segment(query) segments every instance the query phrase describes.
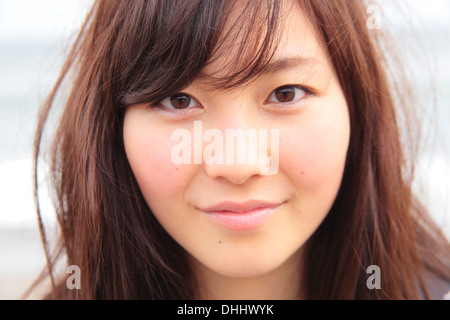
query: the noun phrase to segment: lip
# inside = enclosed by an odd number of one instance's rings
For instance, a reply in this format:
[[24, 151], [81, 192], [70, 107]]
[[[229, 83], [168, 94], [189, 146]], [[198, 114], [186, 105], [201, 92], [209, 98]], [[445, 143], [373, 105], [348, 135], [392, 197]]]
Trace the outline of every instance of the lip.
[[241, 231], [255, 229], [263, 225], [277, 210], [284, 202], [271, 202], [255, 200], [248, 200], [250, 201], [240, 202], [226, 201], [218, 203], [208, 207], [200, 208], [199, 209], [228, 229], [236, 231]]

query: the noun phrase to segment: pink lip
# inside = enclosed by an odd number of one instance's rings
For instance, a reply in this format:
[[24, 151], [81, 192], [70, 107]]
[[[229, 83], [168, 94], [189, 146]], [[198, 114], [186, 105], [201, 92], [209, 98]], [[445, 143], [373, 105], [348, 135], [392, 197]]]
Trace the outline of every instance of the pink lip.
[[207, 207], [199, 209], [207, 214], [228, 229], [238, 231], [256, 229], [266, 222], [284, 202], [273, 203], [269, 202], [254, 200], [244, 202], [238, 202], [226, 201]]

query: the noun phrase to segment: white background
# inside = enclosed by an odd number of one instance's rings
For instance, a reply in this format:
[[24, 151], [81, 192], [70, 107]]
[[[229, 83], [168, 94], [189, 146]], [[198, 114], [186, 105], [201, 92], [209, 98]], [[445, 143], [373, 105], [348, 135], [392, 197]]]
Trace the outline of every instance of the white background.
[[[44, 265], [44, 257], [38, 234], [32, 187], [32, 158], [31, 154], [36, 115], [39, 105], [55, 80], [68, 44], [79, 27], [92, 0], [0, 0], [0, 299], [17, 299], [29, 283], [33, 280]], [[450, 0], [400, 0], [396, 1], [384, 0], [381, 7], [386, 10], [381, 16], [381, 28], [391, 28], [406, 60], [411, 58], [411, 53], [418, 54], [419, 58], [413, 61], [412, 79], [424, 105], [423, 118], [426, 123], [425, 137], [426, 147], [418, 165], [416, 188], [439, 225], [450, 235], [450, 155], [450, 131], [449, 127], [450, 113]], [[432, 108], [430, 78], [435, 80], [437, 108]], [[44, 211], [49, 212], [48, 202], [44, 197], [43, 202]], [[400, 15], [394, 1], [401, 6], [404, 15]], [[415, 25], [414, 31], [405, 21], [404, 17]], [[51, 222], [53, 217], [46, 214], [45, 219]], [[389, 25], [388, 20], [395, 22]]]

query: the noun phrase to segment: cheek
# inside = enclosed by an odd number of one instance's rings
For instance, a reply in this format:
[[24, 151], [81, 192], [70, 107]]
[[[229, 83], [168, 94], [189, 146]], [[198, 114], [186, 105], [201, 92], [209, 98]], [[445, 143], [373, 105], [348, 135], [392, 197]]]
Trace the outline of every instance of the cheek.
[[125, 121], [124, 128], [124, 142], [128, 160], [141, 190], [147, 200], [153, 201], [158, 201], [158, 199], [171, 199], [183, 193], [179, 191], [183, 188], [184, 176], [189, 173], [181, 169], [171, 161], [171, 143], [171, 132], [165, 132], [161, 130], [153, 130], [146, 127], [128, 125]]
[[317, 115], [318, 121], [308, 121], [296, 128], [290, 128], [284, 132], [285, 138], [281, 137], [280, 146], [280, 169], [284, 170], [288, 175], [292, 183], [302, 189], [302, 193], [326, 188], [328, 186], [333, 190], [339, 187], [343, 172], [348, 148], [350, 132], [350, 128], [348, 117], [346, 112], [342, 112], [334, 115]]

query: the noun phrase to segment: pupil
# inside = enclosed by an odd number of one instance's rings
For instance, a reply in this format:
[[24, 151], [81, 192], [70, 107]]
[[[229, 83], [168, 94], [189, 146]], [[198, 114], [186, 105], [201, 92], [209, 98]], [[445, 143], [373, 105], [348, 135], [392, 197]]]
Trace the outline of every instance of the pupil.
[[293, 101], [293, 100], [295, 96], [295, 89], [293, 88], [281, 88], [283, 89], [278, 89], [275, 94], [279, 102], [288, 102]]
[[190, 103], [190, 97], [189, 97], [185, 95], [177, 95], [171, 97], [171, 103], [174, 108], [179, 109], [183, 109], [188, 107]]

